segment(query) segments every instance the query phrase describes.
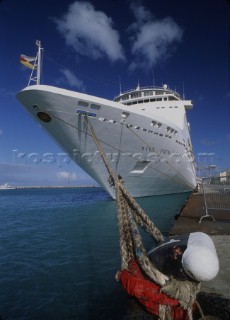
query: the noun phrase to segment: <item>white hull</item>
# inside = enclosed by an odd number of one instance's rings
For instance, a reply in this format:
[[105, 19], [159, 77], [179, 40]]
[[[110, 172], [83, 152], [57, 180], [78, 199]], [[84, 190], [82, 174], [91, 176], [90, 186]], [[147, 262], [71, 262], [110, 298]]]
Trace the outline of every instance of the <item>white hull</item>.
[[[192, 191], [196, 185], [196, 180], [194, 162], [191, 146], [188, 125], [186, 119], [186, 100], [171, 101], [151, 102], [132, 105], [128, 105], [80, 93], [49, 86], [40, 85], [28, 86], [17, 94], [17, 98], [33, 116], [49, 133], [69, 156], [114, 198], [114, 189], [108, 184], [108, 173], [89, 131], [88, 120], [92, 124], [97, 136], [100, 140], [113, 168], [124, 180], [125, 186], [134, 197], [139, 197]], [[37, 115], [45, 112], [48, 117], [44, 122]]]

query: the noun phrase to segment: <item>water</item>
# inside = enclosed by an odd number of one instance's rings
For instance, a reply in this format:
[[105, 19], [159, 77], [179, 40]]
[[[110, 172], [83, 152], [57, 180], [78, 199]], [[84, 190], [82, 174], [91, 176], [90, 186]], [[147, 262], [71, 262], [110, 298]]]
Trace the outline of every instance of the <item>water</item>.
[[[0, 192], [0, 305], [0, 316], [2, 320], [13, 319], [38, 319], [53, 320], [74, 319], [89, 320], [93, 319], [110, 320], [127, 319], [129, 298], [121, 286], [114, 278], [116, 272], [120, 267], [120, 258], [117, 223], [116, 208], [115, 202], [100, 188], [80, 188], [78, 189], [44, 189], [4, 190]], [[160, 230], [166, 235], [174, 222], [174, 215], [178, 213], [189, 194], [179, 194], [167, 196], [159, 196], [152, 198], [144, 198], [137, 200]], [[147, 234], [144, 238], [146, 248], [152, 247], [152, 239]]]

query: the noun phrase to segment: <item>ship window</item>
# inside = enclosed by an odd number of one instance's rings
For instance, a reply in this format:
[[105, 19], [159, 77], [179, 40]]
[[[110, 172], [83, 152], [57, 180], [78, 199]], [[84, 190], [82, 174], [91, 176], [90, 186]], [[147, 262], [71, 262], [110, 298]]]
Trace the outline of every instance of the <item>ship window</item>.
[[102, 121], [106, 121], [106, 119], [102, 117], [99, 117], [99, 120]]
[[147, 129], [143, 128], [142, 129], [143, 131], [147, 131]]
[[144, 94], [146, 96], [153, 95], [153, 91], [145, 91]]
[[135, 92], [137, 93], [132, 93], [131, 96], [131, 98], [134, 98], [141, 97], [141, 92]]
[[150, 162], [151, 161], [138, 161], [135, 165], [130, 173], [142, 174], [147, 168]]
[[167, 101], [167, 98], [164, 98], [164, 101]]
[[116, 121], [114, 120], [110, 120], [107, 122], [112, 123], [116, 123]]
[[133, 127], [136, 129], [140, 129], [140, 127], [138, 126]]
[[139, 100], [138, 103], [143, 103], [143, 100]]
[[83, 107], [88, 107], [89, 105], [90, 104], [84, 101], [78, 101], [78, 106]]
[[153, 120], [151, 123], [151, 126], [156, 126], [157, 124], [157, 122]]
[[148, 103], [149, 101], [149, 99], [144, 100], [145, 103]]
[[127, 100], [128, 99], [128, 95], [124, 95], [122, 98], [122, 100]]
[[95, 104], [91, 104], [91, 108], [94, 109], [98, 110], [102, 107], [99, 105]]
[[155, 99], [150, 99], [150, 102], [155, 102]]

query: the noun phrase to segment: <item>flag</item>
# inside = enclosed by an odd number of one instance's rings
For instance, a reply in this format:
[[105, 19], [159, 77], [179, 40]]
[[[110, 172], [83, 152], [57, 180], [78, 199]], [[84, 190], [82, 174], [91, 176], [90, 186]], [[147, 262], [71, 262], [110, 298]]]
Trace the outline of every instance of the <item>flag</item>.
[[21, 54], [23, 55], [20, 55], [20, 62], [27, 67], [32, 69], [34, 68], [34, 64], [29, 63], [32, 62], [36, 60], [36, 57], [29, 57], [25, 55]]

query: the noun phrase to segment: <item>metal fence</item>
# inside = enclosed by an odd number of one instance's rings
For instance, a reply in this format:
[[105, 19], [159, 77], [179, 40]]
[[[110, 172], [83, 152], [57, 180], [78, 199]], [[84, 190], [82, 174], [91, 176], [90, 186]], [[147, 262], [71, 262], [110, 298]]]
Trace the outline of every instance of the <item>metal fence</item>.
[[230, 210], [230, 177], [228, 176], [222, 176], [220, 177], [215, 177], [203, 178], [202, 181], [202, 186], [204, 197], [205, 211], [205, 215], [204, 215], [200, 218], [199, 223], [206, 217], [210, 217], [215, 221], [213, 215], [209, 213], [213, 210], [219, 211], [226, 210]]

